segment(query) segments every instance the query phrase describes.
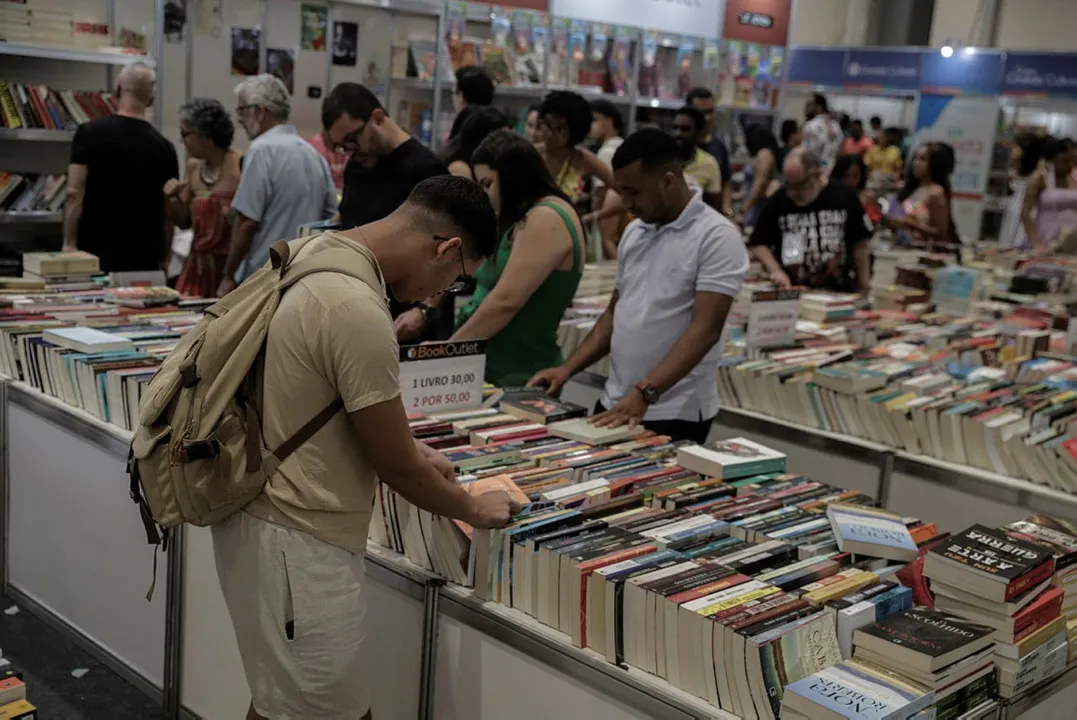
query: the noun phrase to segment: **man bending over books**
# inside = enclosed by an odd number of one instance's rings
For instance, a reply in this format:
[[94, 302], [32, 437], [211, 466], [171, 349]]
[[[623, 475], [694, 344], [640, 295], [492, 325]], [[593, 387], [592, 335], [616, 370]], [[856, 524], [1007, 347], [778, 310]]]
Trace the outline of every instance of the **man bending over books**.
[[570, 378], [609, 354], [611, 371], [593, 421], [598, 426], [644, 425], [655, 432], [703, 443], [718, 409], [716, 374], [721, 350], [719, 343], [726, 317], [748, 268], [747, 251], [736, 227], [689, 188], [683, 176], [680, 147], [673, 137], [657, 129], [644, 129], [630, 136], [617, 151], [612, 162], [617, 184], [636, 219], [627, 227], [619, 246], [615, 289], [607, 309], [574, 354], [562, 366], [541, 371], [529, 383], [547, 387], [550, 394], [557, 393]]
[[470, 274], [495, 249], [497, 221], [492, 207], [478, 183], [447, 175], [420, 182], [401, 207], [382, 219], [342, 233], [328, 232], [297, 249], [296, 259], [322, 252], [354, 253], [355, 275], [321, 273], [300, 278], [283, 296], [270, 322], [265, 348], [262, 427], [266, 444], [278, 448], [328, 408], [341, 407], [320, 429], [288, 455], [251, 504], [212, 528], [218, 576], [233, 625], [253, 701], [247, 718], [333, 720], [371, 718], [364, 635], [365, 589], [363, 557], [374, 498], [379, 479], [420, 508], [479, 527], [500, 527], [508, 521], [512, 507], [507, 494], [498, 492], [472, 496], [457, 483], [448, 459], [412, 438], [400, 396], [398, 350], [385, 288], [403, 301], [413, 301], [449, 287], [462, 271]]

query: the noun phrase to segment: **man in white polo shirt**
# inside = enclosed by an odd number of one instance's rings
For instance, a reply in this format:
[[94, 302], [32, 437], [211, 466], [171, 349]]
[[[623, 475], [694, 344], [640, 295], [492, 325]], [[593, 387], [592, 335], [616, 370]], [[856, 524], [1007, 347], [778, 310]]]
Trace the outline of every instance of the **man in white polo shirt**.
[[547, 386], [549, 393], [556, 393], [572, 376], [609, 354], [611, 369], [594, 423], [611, 426], [642, 424], [659, 433], [703, 443], [718, 409], [716, 371], [721, 349], [717, 347], [727, 315], [748, 267], [748, 255], [739, 231], [728, 219], [702, 201], [700, 190], [691, 190], [684, 179], [678, 142], [658, 129], [644, 129], [630, 136], [617, 151], [612, 164], [622, 195], [637, 219], [628, 226], [619, 245], [616, 287], [607, 309], [575, 353], [561, 366], [536, 373], [529, 384]]

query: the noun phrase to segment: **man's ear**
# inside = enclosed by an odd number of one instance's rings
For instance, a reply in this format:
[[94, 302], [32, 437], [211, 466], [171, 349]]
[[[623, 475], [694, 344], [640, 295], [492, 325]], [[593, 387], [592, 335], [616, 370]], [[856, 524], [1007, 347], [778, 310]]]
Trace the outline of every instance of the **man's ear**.
[[436, 247], [436, 253], [439, 258], [444, 258], [451, 255], [454, 256], [459, 252], [458, 248], [462, 246], [462, 239], [458, 236], [453, 236], [444, 239], [440, 239]]

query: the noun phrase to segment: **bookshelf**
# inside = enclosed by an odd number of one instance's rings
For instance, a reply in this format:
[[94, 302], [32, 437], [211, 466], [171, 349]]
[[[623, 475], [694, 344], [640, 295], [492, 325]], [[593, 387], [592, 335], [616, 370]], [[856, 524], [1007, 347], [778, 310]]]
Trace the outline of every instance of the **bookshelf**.
[[63, 219], [63, 212], [32, 211], [30, 212], [6, 212], [0, 213], [0, 225], [25, 225], [42, 224], [61, 223]]
[[[36, 201], [18, 206], [22, 193], [31, 189], [36, 177], [63, 175], [66, 171], [76, 124], [110, 112], [106, 102], [93, 101], [78, 108], [82, 98], [111, 88], [120, 69], [136, 60], [159, 70], [157, 61], [143, 51], [119, 47], [119, 27], [136, 23], [133, 17], [80, 4], [76, 14], [79, 20], [98, 26], [100, 34], [70, 38], [56, 37], [23, 37], [0, 43], [0, 63], [5, 68], [0, 77], [8, 85], [8, 94], [21, 118], [22, 128], [0, 127], [0, 171], [27, 178], [5, 201], [0, 214], [0, 242], [5, 248], [21, 250], [55, 248], [59, 246], [63, 212], [54, 204]], [[45, 14], [66, 11], [56, 3], [38, 2], [33, 9]], [[31, 88], [39, 88], [42, 102], [35, 107], [28, 99]], [[154, 23], [147, 47], [157, 47], [153, 41], [160, 32], [159, 23]], [[22, 92], [21, 106], [16, 88]]]
[[20, 129], [0, 128], [0, 141], [50, 142], [68, 143], [74, 138], [74, 131], [64, 130], [36, 129], [18, 128]]
[[36, 59], [98, 64], [102, 65], [123, 66], [136, 61], [140, 61], [152, 67], [156, 66], [153, 58], [139, 54], [124, 52], [96, 51], [42, 46], [5, 42], [0, 42], [0, 56], [12, 56]]

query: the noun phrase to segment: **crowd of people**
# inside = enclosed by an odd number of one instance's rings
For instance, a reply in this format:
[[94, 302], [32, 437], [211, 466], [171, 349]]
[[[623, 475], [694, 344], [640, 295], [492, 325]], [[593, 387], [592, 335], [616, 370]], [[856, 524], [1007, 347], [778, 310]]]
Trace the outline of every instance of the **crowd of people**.
[[[296, 244], [296, 258], [328, 250], [353, 252], [362, 272], [306, 276], [290, 286], [270, 323], [265, 350], [262, 431], [268, 448], [285, 442], [337, 397], [344, 409], [289, 456], [246, 510], [213, 527], [218, 571], [253, 697], [250, 717], [361, 717], [371, 706], [363, 667], [362, 558], [374, 492], [379, 479], [424, 509], [484, 528], [505, 523], [513, 508], [504, 494], [467, 495], [443, 456], [411, 438], [399, 386], [399, 345], [434, 339], [487, 340], [486, 380], [500, 386], [536, 385], [556, 394], [573, 375], [609, 356], [611, 370], [593, 422], [600, 425], [640, 424], [676, 439], [703, 441], [719, 408], [715, 380], [724, 322], [754, 254], [778, 287], [800, 286], [866, 293], [870, 285], [869, 239], [880, 221], [920, 242], [956, 242], [950, 203], [953, 150], [933, 142], [917, 148], [904, 172], [899, 131], [835, 118], [821, 94], [808, 100], [804, 125], [786, 120], [779, 135], [757, 124], [744, 129], [750, 156], [739, 212], [735, 210], [730, 152], [715, 128], [715, 96], [706, 88], [693, 88], [673, 117], [672, 132], [648, 127], [625, 136], [626, 121], [615, 105], [553, 90], [516, 126], [492, 105], [496, 87], [483, 69], [459, 69], [453, 96], [458, 115], [440, 156], [408, 134], [365, 86], [345, 81], [323, 98], [321, 132], [305, 139], [290, 122], [291, 99], [283, 83], [269, 74], [246, 78], [236, 87], [234, 112], [215, 99], [193, 99], [179, 110], [180, 135], [188, 157], [181, 173], [172, 144], [141, 117], [156, 98], [153, 69], [136, 62], [118, 74], [118, 115], [79, 126], [72, 151], [63, 244], [97, 253], [104, 271], [157, 269], [167, 257], [174, 227], [193, 229], [193, 245], [176, 285], [184, 293], [224, 296], [267, 263], [271, 245], [312, 223], [331, 221], [337, 228]], [[609, 305], [575, 352], [563, 358], [557, 340], [558, 326], [578, 289], [590, 230], [601, 233], [603, 253], [618, 263]], [[1024, 218], [1031, 239], [1042, 241], [1056, 224], [1044, 212], [1077, 213], [1073, 143], [1055, 140], [1042, 152], [1047, 163], [1030, 167], [1023, 207], [1040, 206], [1036, 223]], [[897, 187], [898, 214], [877, 215], [873, 192]], [[231, 149], [237, 121], [252, 142], [243, 156]], [[472, 298], [455, 314], [455, 291], [471, 286]]]

